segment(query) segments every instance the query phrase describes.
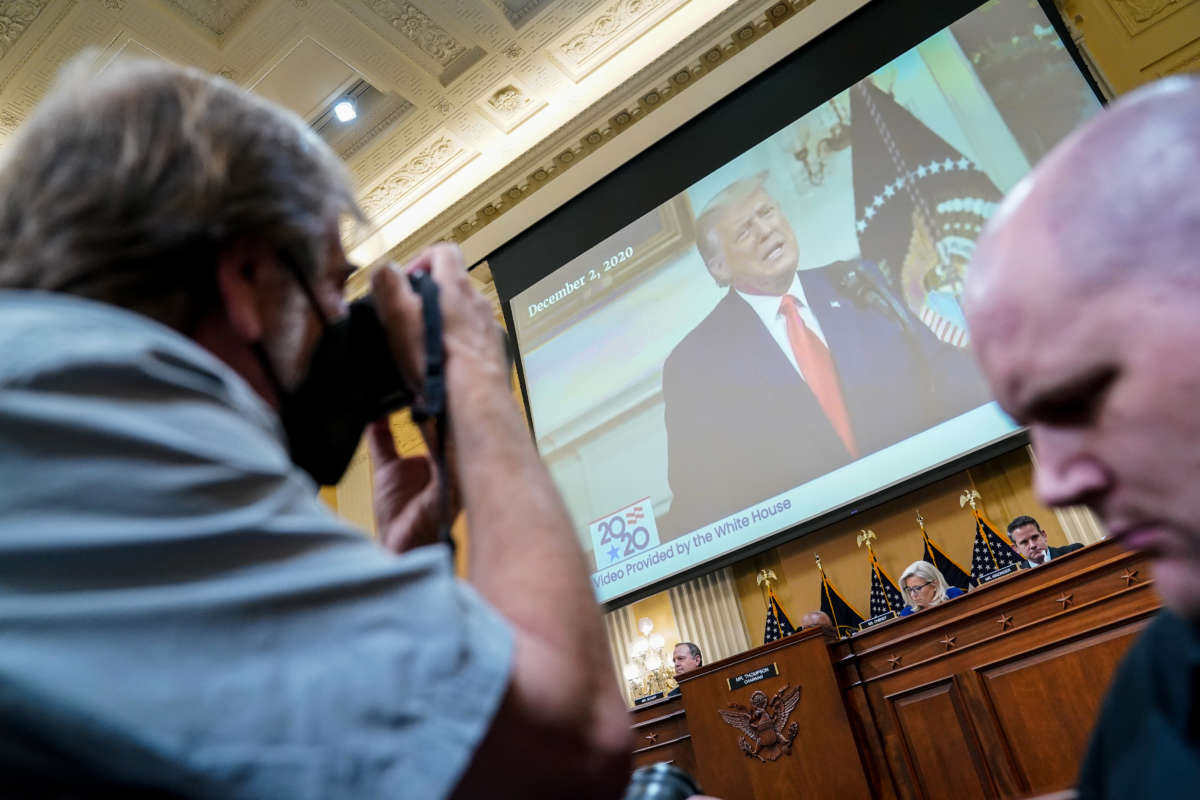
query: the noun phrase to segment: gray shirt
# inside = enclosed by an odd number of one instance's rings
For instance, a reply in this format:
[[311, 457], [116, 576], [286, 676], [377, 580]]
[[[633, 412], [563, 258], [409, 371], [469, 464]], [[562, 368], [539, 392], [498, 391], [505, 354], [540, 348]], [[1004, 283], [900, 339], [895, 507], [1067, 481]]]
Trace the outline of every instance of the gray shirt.
[[117, 780], [158, 785], [193, 796], [309, 798], [438, 798], [452, 791], [490, 723], [508, 683], [514, 643], [506, 622], [469, 587], [455, 578], [447, 548], [432, 545], [395, 557], [328, 512], [307, 475], [291, 464], [278, 418], [234, 371], [190, 340], [135, 313], [63, 295], [0, 290], [0, 775], [12, 768], [100, 771]]

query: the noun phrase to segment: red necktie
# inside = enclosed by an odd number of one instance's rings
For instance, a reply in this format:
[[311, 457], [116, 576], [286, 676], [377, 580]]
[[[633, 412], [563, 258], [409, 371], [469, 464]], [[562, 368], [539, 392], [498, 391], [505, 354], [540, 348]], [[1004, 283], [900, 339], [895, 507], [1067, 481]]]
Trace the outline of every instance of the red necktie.
[[829, 350], [821, 340], [804, 322], [799, 313], [800, 302], [791, 295], [784, 295], [779, 309], [785, 316], [789, 342], [798, 366], [829, 421], [852, 457], [858, 458], [857, 449], [845, 404], [841, 393], [839, 379]]

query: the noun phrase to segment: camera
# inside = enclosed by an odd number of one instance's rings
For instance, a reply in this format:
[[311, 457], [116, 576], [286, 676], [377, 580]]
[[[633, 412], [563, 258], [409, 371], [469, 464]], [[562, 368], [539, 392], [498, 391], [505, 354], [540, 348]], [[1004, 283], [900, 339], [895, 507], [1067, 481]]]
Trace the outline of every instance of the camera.
[[666, 761], [635, 769], [623, 800], [683, 800], [701, 792], [699, 788], [692, 777], [684, 770]]

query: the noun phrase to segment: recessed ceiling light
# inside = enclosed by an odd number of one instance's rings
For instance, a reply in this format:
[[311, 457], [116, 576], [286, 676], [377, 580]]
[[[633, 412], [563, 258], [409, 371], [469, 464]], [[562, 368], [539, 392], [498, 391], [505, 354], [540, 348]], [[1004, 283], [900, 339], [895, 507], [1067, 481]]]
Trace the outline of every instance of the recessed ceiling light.
[[336, 103], [333, 109], [335, 116], [339, 121], [344, 123], [352, 121], [357, 117], [357, 113], [355, 105], [353, 101], [349, 99], [344, 99]]

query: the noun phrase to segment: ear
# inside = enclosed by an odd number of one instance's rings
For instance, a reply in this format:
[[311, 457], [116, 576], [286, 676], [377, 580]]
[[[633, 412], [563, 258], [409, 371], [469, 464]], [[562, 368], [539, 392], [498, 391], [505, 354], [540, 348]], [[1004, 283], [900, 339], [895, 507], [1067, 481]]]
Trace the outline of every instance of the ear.
[[265, 324], [260, 299], [263, 287], [259, 280], [260, 268], [256, 254], [244, 244], [238, 244], [223, 249], [218, 257], [216, 269], [217, 287], [229, 325], [240, 338], [247, 342], [257, 342], [264, 336]]
[[732, 274], [728, 267], [724, 254], [712, 256], [706, 264], [710, 273], [716, 282], [722, 286], [727, 286], [731, 283]]

